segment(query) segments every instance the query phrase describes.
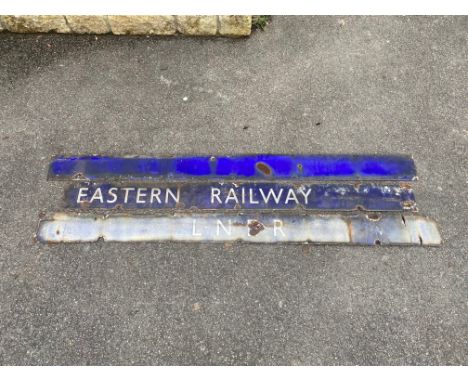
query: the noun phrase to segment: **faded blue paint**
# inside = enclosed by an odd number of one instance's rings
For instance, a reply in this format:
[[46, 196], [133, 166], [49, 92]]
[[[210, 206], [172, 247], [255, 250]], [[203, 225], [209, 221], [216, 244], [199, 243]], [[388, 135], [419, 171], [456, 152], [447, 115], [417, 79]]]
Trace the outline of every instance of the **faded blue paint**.
[[321, 155], [301, 156], [279, 155], [247, 155], [245, 156], [225, 156], [217, 157], [201, 156], [162, 158], [89, 156], [75, 157], [56, 157], [50, 165], [48, 178], [52, 180], [80, 179], [97, 180], [113, 179], [128, 180], [183, 180], [206, 179], [216, 180], [231, 179], [267, 180], [310, 179], [331, 179], [354, 180], [358, 179], [381, 180], [413, 180], [417, 174], [412, 157], [389, 155], [383, 156], [361, 155]]
[[[356, 186], [349, 184], [292, 184], [270, 183], [250, 183], [240, 184], [211, 182], [203, 184], [128, 184], [122, 185], [108, 184], [90, 184], [86, 183], [72, 185], [65, 190], [66, 208], [88, 208], [159, 209], [250, 209], [281, 210], [299, 208], [311, 210], [344, 210], [349, 211], [359, 209], [371, 211], [399, 211], [415, 209], [415, 201], [412, 189], [395, 185], [363, 184]], [[167, 193], [165, 189], [169, 189], [172, 193]], [[154, 194], [158, 197], [151, 196], [152, 189]], [[78, 194], [81, 188], [82, 194]], [[139, 197], [137, 192], [140, 188]]]

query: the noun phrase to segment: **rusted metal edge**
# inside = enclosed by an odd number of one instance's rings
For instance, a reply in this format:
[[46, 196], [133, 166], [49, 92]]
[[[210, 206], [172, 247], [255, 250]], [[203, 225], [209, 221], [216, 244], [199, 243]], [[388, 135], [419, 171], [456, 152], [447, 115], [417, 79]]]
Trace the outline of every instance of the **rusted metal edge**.
[[69, 185], [65, 190], [65, 207], [73, 209], [114, 209], [128, 210], [132, 209], [181, 210], [185, 209], [212, 210], [294, 210], [329, 210], [352, 211], [362, 210], [371, 211], [417, 211], [413, 190], [408, 185], [368, 183], [323, 183], [319, 184], [293, 183], [210, 182], [193, 184], [184, 182], [143, 184], [96, 183], [88, 182]]
[[413, 245], [436, 246], [441, 244], [441, 238], [436, 223], [427, 217], [414, 214], [386, 213], [374, 213], [326, 214], [320, 213], [306, 214], [269, 213], [239, 212], [241, 213], [177, 213], [170, 215], [134, 215], [114, 214], [109, 216], [72, 213], [56, 213], [49, 219], [44, 219], [39, 222], [36, 238], [42, 243], [66, 243], [106, 241], [115, 242], [168, 241], [201, 242], [215, 242], [238, 241], [261, 243], [275, 243], [279, 242], [329, 244], [372, 245]]
[[416, 179], [416, 170], [414, 162], [410, 156], [388, 155], [285, 155], [257, 154], [255, 155], [229, 156], [148, 157], [119, 157], [99, 156], [55, 157], [50, 164], [48, 175], [48, 180], [89, 180], [93, 181], [120, 180], [132, 180], [136, 181], [153, 179], [170, 181], [175, 180], [275, 180], [283, 179], [290, 180], [309, 180], [314, 179], [337, 180], [382, 180], [411, 181]]

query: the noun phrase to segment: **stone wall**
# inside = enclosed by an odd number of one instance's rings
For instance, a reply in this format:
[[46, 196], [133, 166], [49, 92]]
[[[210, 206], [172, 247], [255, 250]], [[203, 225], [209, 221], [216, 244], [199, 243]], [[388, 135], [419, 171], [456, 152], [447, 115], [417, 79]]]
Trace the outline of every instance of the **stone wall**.
[[16, 16], [2, 15], [0, 19], [0, 30], [18, 33], [46, 33], [50, 32], [84, 34], [102, 34], [111, 33], [117, 35], [171, 35], [180, 34], [194, 36], [217, 36], [239, 37], [251, 35], [252, 16], [44, 16]]

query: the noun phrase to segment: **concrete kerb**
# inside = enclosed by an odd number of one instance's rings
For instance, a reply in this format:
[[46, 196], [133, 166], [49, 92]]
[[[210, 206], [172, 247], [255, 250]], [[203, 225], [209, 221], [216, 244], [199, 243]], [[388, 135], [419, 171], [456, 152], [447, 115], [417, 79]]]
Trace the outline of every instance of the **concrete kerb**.
[[252, 28], [252, 16], [239, 15], [225, 16], [164, 16], [160, 15], [150, 16], [79, 16], [39, 15], [35, 16], [5, 15], [0, 15], [0, 31], [7, 31], [15, 33], [46, 33], [97, 34], [134, 35], [174, 35], [178, 34], [192, 36], [211, 36], [244, 37], [250, 35]]

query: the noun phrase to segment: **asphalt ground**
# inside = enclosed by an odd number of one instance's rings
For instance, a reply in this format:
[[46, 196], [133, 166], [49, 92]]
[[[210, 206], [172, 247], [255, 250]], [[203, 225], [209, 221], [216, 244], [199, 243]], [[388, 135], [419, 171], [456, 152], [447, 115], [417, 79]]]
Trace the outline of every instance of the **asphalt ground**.
[[[153, 37], [0, 34], [0, 171], [3, 181], [0, 192], [0, 364], [144, 364], [429, 365], [468, 364], [467, 264], [468, 182], [468, 17], [274, 17], [264, 32], [257, 31], [249, 39]], [[60, 154], [219, 155], [264, 152], [298, 154], [332, 153], [413, 154], [420, 178], [414, 189], [420, 210], [437, 221], [444, 241], [442, 247], [368, 247], [289, 245], [153, 243], [110, 243], [46, 245], [32, 241], [40, 212], [60, 210], [63, 202], [63, 183], [46, 181], [47, 167], [52, 156]]]

